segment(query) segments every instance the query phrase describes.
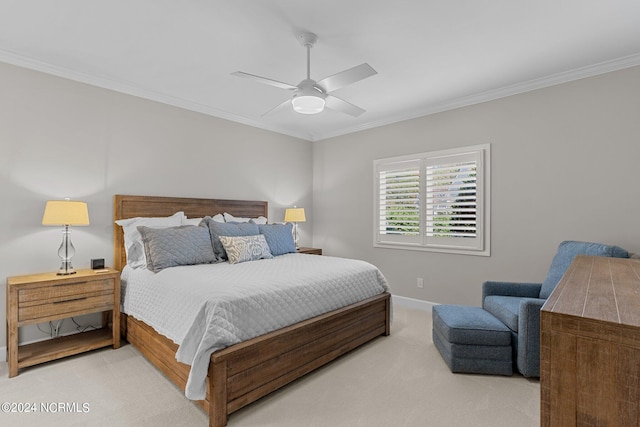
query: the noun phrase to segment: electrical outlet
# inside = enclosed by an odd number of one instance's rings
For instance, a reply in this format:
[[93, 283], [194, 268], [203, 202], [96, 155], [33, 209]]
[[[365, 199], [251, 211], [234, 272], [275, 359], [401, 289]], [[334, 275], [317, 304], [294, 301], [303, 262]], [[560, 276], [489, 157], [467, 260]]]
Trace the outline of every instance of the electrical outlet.
[[421, 288], [420, 289], [424, 288], [424, 283], [423, 278], [419, 278], [421, 277], [417, 278], [417, 288]]

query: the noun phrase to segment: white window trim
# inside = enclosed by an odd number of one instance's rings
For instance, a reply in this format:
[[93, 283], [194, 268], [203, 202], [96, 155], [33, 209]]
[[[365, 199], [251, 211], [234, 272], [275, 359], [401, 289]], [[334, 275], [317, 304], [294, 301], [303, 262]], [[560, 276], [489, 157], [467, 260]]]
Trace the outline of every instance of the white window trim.
[[[373, 247], [380, 248], [423, 251], [482, 256], [490, 256], [490, 212], [491, 190], [490, 143], [463, 147], [374, 160], [373, 171], [374, 204], [373, 211], [374, 218], [373, 225]], [[430, 159], [445, 156], [459, 155], [478, 152], [479, 156], [480, 171], [476, 176], [478, 184], [477, 190], [478, 200], [477, 222], [478, 226], [478, 234], [475, 240], [479, 244], [475, 247], [469, 247], [447, 243], [439, 243], [432, 237], [427, 239], [425, 230], [421, 227], [426, 227], [426, 210], [424, 206], [426, 199], [426, 183], [421, 175], [420, 192], [420, 208], [421, 238], [410, 241], [394, 241], [393, 237], [386, 235], [387, 239], [382, 239], [379, 232], [380, 222], [380, 188], [379, 173], [384, 167], [394, 163], [420, 161], [423, 165]]]

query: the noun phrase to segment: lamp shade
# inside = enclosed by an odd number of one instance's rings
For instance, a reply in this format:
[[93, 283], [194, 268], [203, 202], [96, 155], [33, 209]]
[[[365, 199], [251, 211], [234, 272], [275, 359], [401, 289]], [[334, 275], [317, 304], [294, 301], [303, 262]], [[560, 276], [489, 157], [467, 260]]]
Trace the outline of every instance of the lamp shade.
[[88, 207], [86, 203], [84, 202], [65, 200], [49, 200], [46, 204], [42, 221], [42, 225], [53, 225], [57, 226], [64, 225], [72, 225], [76, 226], [83, 225], [89, 225]]
[[293, 207], [295, 208], [288, 208], [285, 210], [285, 214], [284, 221], [287, 222], [305, 222], [306, 220], [304, 208], [297, 208]]

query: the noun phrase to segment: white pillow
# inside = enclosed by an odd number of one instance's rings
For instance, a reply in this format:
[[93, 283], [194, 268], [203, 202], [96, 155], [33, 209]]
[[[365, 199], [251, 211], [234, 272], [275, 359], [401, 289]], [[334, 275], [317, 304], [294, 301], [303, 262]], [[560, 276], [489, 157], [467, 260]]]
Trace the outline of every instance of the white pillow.
[[182, 221], [181, 225], [189, 225], [198, 226], [202, 220], [204, 218], [186, 218], [186, 217], [182, 219]]
[[256, 218], [235, 217], [225, 212], [224, 214], [224, 218], [225, 222], [248, 222], [253, 219], [254, 223], [259, 224], [266, 224], [267, 222], [267, 218], [263, 216]]
[[144, 226], [152, 228], [163, 228], [180, 226], [185, 217], [183, 212], [178, 212], [169, 217], [138, 217], [127, 219], [118, 220], [114, 222], [123, 228], [125, 249], [127, 260], [127, 264], [133, 268], [146, 267], [146, 260], [142, 238], [137, 229], [138, 226]]
[[[193, 225], [198, 226], [204, 218], [188, 218], [185, 216], [182, 221], [182, 225]], [[210, 218], [213, 219], [211, 220], [218, 222], [225, 222], [224, 218], [222, 214], [218, 214]]]

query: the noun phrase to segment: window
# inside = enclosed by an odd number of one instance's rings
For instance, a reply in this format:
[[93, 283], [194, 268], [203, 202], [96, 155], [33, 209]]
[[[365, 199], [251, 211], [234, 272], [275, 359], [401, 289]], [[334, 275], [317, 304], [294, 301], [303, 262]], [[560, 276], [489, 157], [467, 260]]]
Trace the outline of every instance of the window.
[[381, 247], [459, 253], [490, 256], [489, 211], [490, 144], [474, 146], [384, 159], [374, 160], [374, 197], [375, 203], [374, 216], [374, 246]]

